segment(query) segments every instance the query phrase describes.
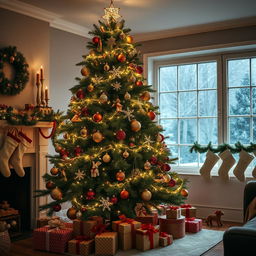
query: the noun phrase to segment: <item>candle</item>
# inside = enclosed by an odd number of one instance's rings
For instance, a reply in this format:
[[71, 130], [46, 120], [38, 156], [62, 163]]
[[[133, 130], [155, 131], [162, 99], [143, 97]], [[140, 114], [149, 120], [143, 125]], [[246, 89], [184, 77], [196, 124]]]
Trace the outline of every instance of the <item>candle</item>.
[[39, 84], [39, 73], [37, 73], [36, 76], [36, 84]]
[[43, 76], [43, 66], [41, 64], [40, 73], [40, 79], [43, 80], [44, 79]]
[[46, 85], [45, 94], [45, 99], [48, 100], [48, 87]]

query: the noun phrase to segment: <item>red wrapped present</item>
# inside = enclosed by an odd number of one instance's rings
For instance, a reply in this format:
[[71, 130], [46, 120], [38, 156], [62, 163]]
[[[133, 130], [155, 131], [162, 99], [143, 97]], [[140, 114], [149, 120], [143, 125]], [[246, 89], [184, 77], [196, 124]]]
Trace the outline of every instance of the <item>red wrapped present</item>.
[[140, 228], [141, 227], [141, 223], [132, 219], [128, 218], [127, 219], [125, 215], [123, 215], [119, 216], [120, 220], [118, 221], [113, 221], [112, 224], [112, 228], [113, 230], [118, 232], [118, 234], [119, 248], [123, 250], [128, 250], [134, 248], [135, 248], [135, 242], [136, 232], [135, 234], [136, 229]]
[[168, 234], [165, 232], [160, 232], [159, 241], [159, 245], [163, 247], [170, 245], [173, 243], [173, 236], [169, 234]]
[[168, 206], [166, 210], [166, 218], [169, 219], [179, 219], [181, 216], [181, 210], [179, 206]]
[[142, 224], [140, 228], [136, 230], [136, 249], [144, 251], [146, 250], [153, 249], [159, 246], [159, 230], [155, 228], [152, 224]]
[[160, 216], [159, 218], [160, 230], [161, 232], [165, 232], [172, 235], [174, 239], [181, 238], [185, 236], [185, 218], [186, 217], [182, 216], [178, 219], [167, 219], [166, 216]]
[[181, 210], [181, 215], [185, 216], [187, 218], [196, 217], [196, 208], [189, 204], [182, 204], [181, 206], [180, 204]]
[[69, 241], [68, 244], [68, 252], [72, 254], [84, 256], [87, 256], [94, 252], [94, 239], [90, 239], [89, 237], [79, 236], [74, 239]]
[[197, 219], [193, 217], [191, 218], [186, 218], [185, 221], [185, 226], [186, 232], [196, 233], [200, 231], [202, 228], [202, 221], [201, 219]]
[[33, 245], [34, 249], [40, 250], [51, 251], [49, 252], [63, 253], [67, 250], [67, 242], [73, 238], [73, 230], [69, 228], [63, 227], [59, 228], [51, 228], [50, 226], [46, 226], [44, 227], [38, 228], [33, 231]]
[[95, 220], [90, 220], [84, 221], [76, 219], [76, 220], [73, 221], [73, 225], [74, 233], [75, 236], [87, 236], [92, 238], [96, 235], [91, 231], [93, 227], [97, 225], [97, 221]]

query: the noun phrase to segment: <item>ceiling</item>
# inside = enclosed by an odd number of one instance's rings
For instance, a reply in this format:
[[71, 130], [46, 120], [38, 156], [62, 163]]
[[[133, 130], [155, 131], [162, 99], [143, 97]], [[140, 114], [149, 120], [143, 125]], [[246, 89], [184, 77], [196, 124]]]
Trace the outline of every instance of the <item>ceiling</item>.
[[[126, 25], [131, 28], [133, 34], [152, 33], [159, 32], [165, 30], [170, 30], [199, 25], [220, 22], [235, 20], [256, 17], [256, 0], [115, 0], [114, 5], [121, 8], [120, 13], [126, 21]], [[56, 14], [62, 19], [90, 29], [92, 28], [92, 24], [97, 23], [98, 19], [103, 15], [103, 8], [109, 6], [110, 0], [20, 0], [20, 1], [46, 10]]]

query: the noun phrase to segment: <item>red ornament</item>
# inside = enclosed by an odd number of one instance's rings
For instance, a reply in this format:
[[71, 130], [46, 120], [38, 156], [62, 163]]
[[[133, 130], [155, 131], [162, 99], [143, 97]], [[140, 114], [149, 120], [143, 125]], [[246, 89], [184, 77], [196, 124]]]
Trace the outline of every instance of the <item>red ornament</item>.
[[121, 191], [120, 196], [122, 199], [128, 199], [129, 197], [129, 192], [128, 191], [124, 189], [124, 190]]
[[82, 99], [86, 98], [85, 97], [85, 92], [81, 89], [79, 89], [76, 93], [77, 98]]
[[152, 165], [156, 165], [158, 161], [158, 159], [154, 156], [152, 156], [149, 161]]
[[64, 149], [61, 149], [60, 154], [63, 159], [66, 159], [69, 155], [68, 151]]
[[53, 211], [58, 212], [61, 210], [61, 205], [57, 204], [57, 205], [52, 206]]
[[116, 173], [116, 179], [119, 181], [123, 181], [125, 178], [125, 173], [123, 171], [119, 170], [120, 171]]
[[173, 179], [171, 179], [168, 184], [169, 187], [174, 187], [176, 185], [176, 181]]
[[97, 113], [93, 115], [93, 120], [96, 122], [100, 122], [102, 119], [103, 118], [101, 114], [97, 112]]
[[136, 85], [138, 86], [142, 86], [143, 84], [143, 82], [139, 80], [140, 81], [136, 81]]
[[161, 167], [162, 170], [167, 172], [168, 171], [172, 170], [171, 169], [170, 165], [168, 164], [163, 164]]
[[136, 67], [136, 71], [138, 74], [142, 74], [143, 72], [143, 67], [139, 66]]
[[113, 202], [111, 203], [116, 204], [118, 201], [118, 199], [114, 194], [110, 200], [110, 202]]
[[150, 120], [154, 120], [156, 116], [156, 115], [153, 111], [149, 111], [147, 114], [150, 119]]
[[82, 108], [81, 112], [81, 116], [85, 116], [84, 117], [89, 115], [89, 111], [88, 108], [84, 107], [85, 108]]
[[94, 44], [98, 44], [99, 43], [101, 39], [99, 37], [95, 36], [95, 38], [94, 36], [92, 40]]
[[120, 62], [125, 62], [126, 60], [126, 56], [122, 53], [121, 53], [117, 56], [117, 60]]
[[116, 132], [116, 138], [119, 140], [124, 140], [126, 138], [126, 134], [121, 128], [120, 130]]
[[76, 149], [75, 147], [74, 152], [76, 157], [79, 156], [80, 156], [80, 155], [83, 151], [80, 146], [76, 146]]
[[158, 142], [162, 142], [164, 140], [164, 136], [163, 135], [159, 133], [157, 136], [157, 140]]
[[136, 147], [136, 145], [135, 144], [131, 142], [130, 144], [129, 142], [129, 147], [132, 148]]
[[88, 189], [90, 190], [86, 193], [86, 199], [89, 200], [95, 199], [95, 193], [92, 189]]
[[46, 188], [50, 190], [50, 189], [54, 189], [56, 186], [52, 181], [48, 181], [46, 184]]

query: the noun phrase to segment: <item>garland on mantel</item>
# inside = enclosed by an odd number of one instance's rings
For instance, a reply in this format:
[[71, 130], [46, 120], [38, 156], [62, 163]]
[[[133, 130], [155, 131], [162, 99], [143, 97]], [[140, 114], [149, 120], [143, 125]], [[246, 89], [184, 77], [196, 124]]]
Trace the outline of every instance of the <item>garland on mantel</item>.
[[193, 146], [190, 149], [190, 153], [197, 152], [201, 154], [206, 152], [209, 150], [215, 153], [219, 153], [223, 152], [227, 149], [229, 149], [230, 150], [232, 154], [238, 153], [242, 150], [243, 150], [249, 153], [256, 151], [256, 144], [250, 143], [250, 145], [249, 146], [245, 146], [243, 145], [239, 142], [235, 143], [234, 146], [232, 146], [226, 143], [216, 146], [218, 147], [214, 147], [211, 145], [211, 141], [207, 146], [202, 146], [197, 142], [195, 142]]

